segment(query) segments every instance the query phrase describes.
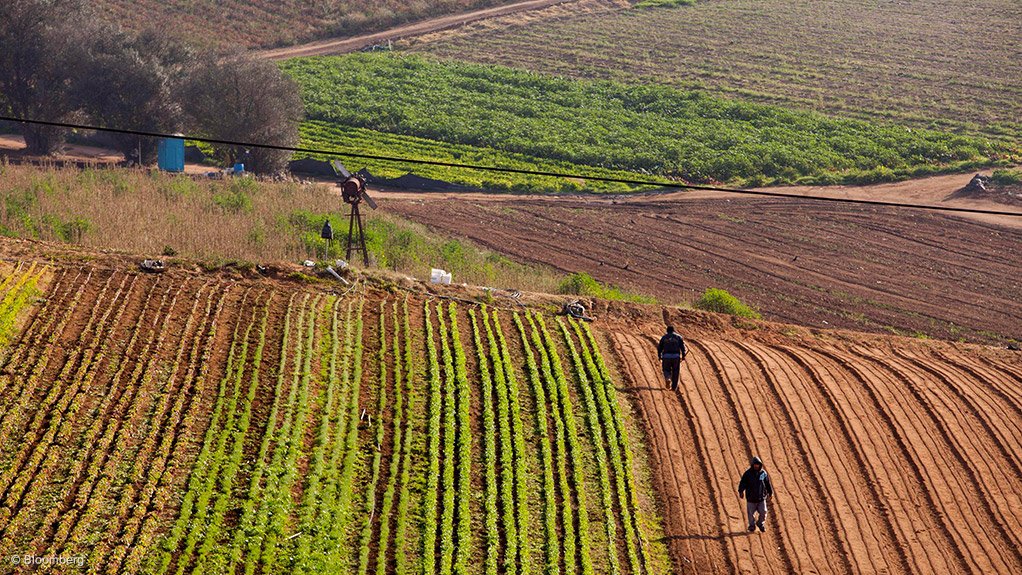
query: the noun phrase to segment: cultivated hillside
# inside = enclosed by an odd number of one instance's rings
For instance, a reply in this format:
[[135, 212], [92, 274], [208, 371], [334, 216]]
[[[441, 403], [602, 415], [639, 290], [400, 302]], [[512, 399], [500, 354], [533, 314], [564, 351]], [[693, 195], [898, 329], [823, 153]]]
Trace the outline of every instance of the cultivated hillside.
[[609, 573], [669, 573], [670, 569], [649, 477], [643, 436], [589, 328], [506, 300], [490, 308], [362, 277], [349, 289], [292, 281], [173, 269], [157, 277], [136, 271], [133, 259], [6, 241], [0, 288], [0, 325], [16, 324], [3, 338], [0, 380], [0, 547], [5, 556], [74, 557], [92, 573], [291, 572], [314, 573]]
[[[619, 314], [605, 330], [650, 434], [659, 489], [665, 503], [666, 535], [680, 573], [1008, 573], [1022, 566], [1022, 546], [1018, 452], [1022, 445], [1022, 353], [1000, 349], [736, 321], [683, 312]], [[766, 534], [745, 532], [744, 503], [736, 498], [736, 484], [753, 453], [763, 458], [777, 490]], [[667, 319], [689, 338], [690, 355], [683, 365], [680, 392], [664, 390], [653, 349]]]
[[[1018, 353], [965, 345], [817, 330], [630, 304], [598, 302], [591, 328], [505, 298], [483, 308], [464, 288], [432, 294], [364, 276], [351, 288], [177, 268], [157, 277], [135, 272], [132, 259], [6, 240], [0, 313], [5, 328], [0, 379], [0, 550], [7, 556], [70, 557], [92, 573], [264, 572], [431, 573], [597, 573], [860, 572], [1006, 572], [1021, 566], [1016, 453], [1022, 448], [1022, 362]], [[763, 456], [779, 490], [766, 534], [748, 534], [732, 486], [752, 453]], [[690, 339], [680, 393], [664, 390], [652, 350], [666, 320]]]
[[699, 88], [744, 99], [820, 111], [833, 115], [889, 121], [919, 127], [942, 127], [1022, 142], [1020, 83], [1022, 60], [1017, 39], [1022, 33], [1022, 6], [1010, 0], [923, 0], [908, 2], [843, 1], [791, 2], [783, 0], [703, 0], [675, 9], [585, 9], [592, 0], [581, 0], [578, 9], [557, 8], [527, 18], [513, 17], [476, 24], [410, 41], [412, 50], [460, 60], [505, 65], [574, 77], [601, 78]]

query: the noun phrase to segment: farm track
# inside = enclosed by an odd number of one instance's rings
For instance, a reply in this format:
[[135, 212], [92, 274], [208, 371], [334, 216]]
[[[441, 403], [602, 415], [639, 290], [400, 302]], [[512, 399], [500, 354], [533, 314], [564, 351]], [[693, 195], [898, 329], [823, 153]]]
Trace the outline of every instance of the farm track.
[[371, 34], [312, 42], [280, 49], [267, 50], [260, 53], [262, 57], [273, 60], [279, 60], [298, 57], [333, 55], [353, 52], [369, 46], [412, 36], [417, 36], [460, 26], [469, 23], [526, 11], [542, 9], [566, 2], [568, 0], [527, 0], [458, 14], [442, 16], [392, 28]]
[[1021, 337], [1022, 311], [1017, 295], [1022, 288], [1017, 272], [1022, 265], [1019, 230], [945, 216], [887, 209], [814, 204], [800, 199], [691, 198], [671, 197], [517, 199], [474, 197], [469, 201], [426, 201], [401, 198], [383, 199], [385, 207], [413, 220], [467, 238], [519, 260], [546, 265], [564, 272], [586, 272], [599, 280], [670, 301], [692, 301], [707, 287], [724, 287], [774, 321], [884, 333], [925, 334], [935, 337], [985, 342]]
[[[828, 573], [1009, 572], [1022, 566], [1017, 525], [1021, 522], [1018, 453], [1020, 447], [1020, 360], [1012, 355], [978, 347], [877, 338], [789, 338], [770, 333], [716, 333], [703, 327], [693, 327], [688, 359], [683, 365], [680, 392], [665, 390], [656, 361], [653, 336], [614, 330], [609, 336], [630, 392], [634, 394], [649, 435], [657, 482], [665, 508], [667, 540], [678, 573]], [[764, 457], [777, 489], [766, 534], [744, 532], [744, 502], [734, 499], [737, 480], [753, 453]]]

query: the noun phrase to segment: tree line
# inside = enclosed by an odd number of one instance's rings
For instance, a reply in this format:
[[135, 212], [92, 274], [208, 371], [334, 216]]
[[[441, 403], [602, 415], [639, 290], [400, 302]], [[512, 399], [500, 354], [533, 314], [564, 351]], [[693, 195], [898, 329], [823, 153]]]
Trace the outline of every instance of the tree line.
[[[159, 27], [133, 33], [98, 19], [84, 0], [3, 0], [0, 7], [0, 111], [9, 116], [59, 122], [89, 122], [108, 127], [162, 133], [185, 133], [218, 139], [292, 146], [298, 142], [298, 126], [305, 114], [297, 85], [273, 64], [239, 50], [213, 50], [198, 47]], [[229, 146], [214, 146], [215, 160], [229, 164], [244, 153], [248, 169], [266, 174], [284, 170], [291, 153], [257, 148], [245, 151]], [[68, 134], [66, 129], [23, 123], [16, 124], [31, 154], [48, 155], [60, 151]], [[157, 139], [118, 134], [110, 136], [111, 143], [127, 158], [147, 165], [156, 162]]]

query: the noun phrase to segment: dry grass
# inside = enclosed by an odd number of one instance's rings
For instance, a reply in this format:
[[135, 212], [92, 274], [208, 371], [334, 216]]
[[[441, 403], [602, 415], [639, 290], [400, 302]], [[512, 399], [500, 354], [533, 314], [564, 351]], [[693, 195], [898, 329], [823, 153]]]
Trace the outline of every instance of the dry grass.
[[[290, 183], [266, 183], [248, 179], [213, 181], [186, 176], [121, 169], [38, 168], [34, 166], [5, 164], [0, 158], [0, 231], [5, 235], [77, 243], [87, 247], [119, 250], [156, 257], [165, 252], [212, 261], [295, 262], [323, 255], [325, 246], [319, 239], [320, 226], [330, 216], [337, 234], [347, 229], [346, 208], [327, 186]], [[562, 275], [549, 268], [523, 265], [466, 241], [442, 237], [423, 226], [377, 210], [367, 220], [370, 249], [379, 266], [425, 279], [433, 265], [453, 272], [457, 282], [551, 292], [562, 281]], [[331, 256], [339, 256], [340, 244], [335, 241]]]
[[921, 0], [910, 2], [883, 2], [832, 0], [793, 2], [782, 0], [704, 0], [691, 7], [668, 9], [631, 9], [556, 17], [546, 22], [531, 21], [519, 27], [513, 18], [503, 19], [500, 28], [492, 21], [430, 36], [410, 45], [413, 51], [484, 63], [498, 63], [569, 76], [663, 83], [684, 87], [697, 87], [748, 99], [861, 118], [889, 120], [916, 126], [948, 127], [1022, 142], [1022, 16], [1022, 4], [1012, 0]]

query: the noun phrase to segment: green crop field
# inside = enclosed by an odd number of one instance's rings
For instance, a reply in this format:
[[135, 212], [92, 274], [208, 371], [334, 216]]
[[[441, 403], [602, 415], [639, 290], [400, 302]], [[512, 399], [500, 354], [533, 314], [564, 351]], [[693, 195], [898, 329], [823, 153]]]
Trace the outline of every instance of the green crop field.
[[566, 76], [655, 83], [706, 90], [713, 93], [849, 117], [891, 121], [915, 127], [934, 127], [992, 136], [1022, 143], [1022, 3], [1012, 0], [917, 0], [909, 2], [826, 0], [799, 3], [781, 0], [704, 0], [687, 7], [630, 9], [527, 22], [517, 26], [514, 18], [435, 35], [411, 43], [411, 50], [459, 60], [506, 65]]
[[0, 315], [22, 319], [0, 342], [3, 392], [0, 403], [0, 549], [17, 569], [20, 553], [70, 557], [78, 572], [163, 574], [337, 573], [359, 575], [595, 575], [666, 574], [671, 572], [639, 425], [588, 326], [523, 308], [517, 312], [388, 293], [365, 287], [342, 294], [281, 283], [247, 283], [183, 273], [154, 276], [110, 268], [23, 263], [0, 265]]
[[[349, 56], [290, 60], [281, 65], [301, 84], [311, 124], [304, 131], [309, 144], [330, 136], [324, 126], [360, 128], [442, 142], [438, 150], [450, 155], [447, 144], [496, 150], [499, 156], [528, 156], [578, 166], [583, 175], [593, 167], [702, 182], [713, 181], [764, 183], [876, 181], [973, 167], [1008, 158], [1013, 149], [985, 138], [878, 124], [737, 101], [659, 85], [629, 85], [607, 81], [570, 80], [502, 67], [437, 61], [420, 57], [389, 54], [358, 54]], [[389, 136], [380, 150], [393, 151], [416, 144], [415, 155], [429, 155], [428, 142], [407, 140], [396, 144]], [[372, 134], [365, 134], [361, 149], [374, 146]]]

